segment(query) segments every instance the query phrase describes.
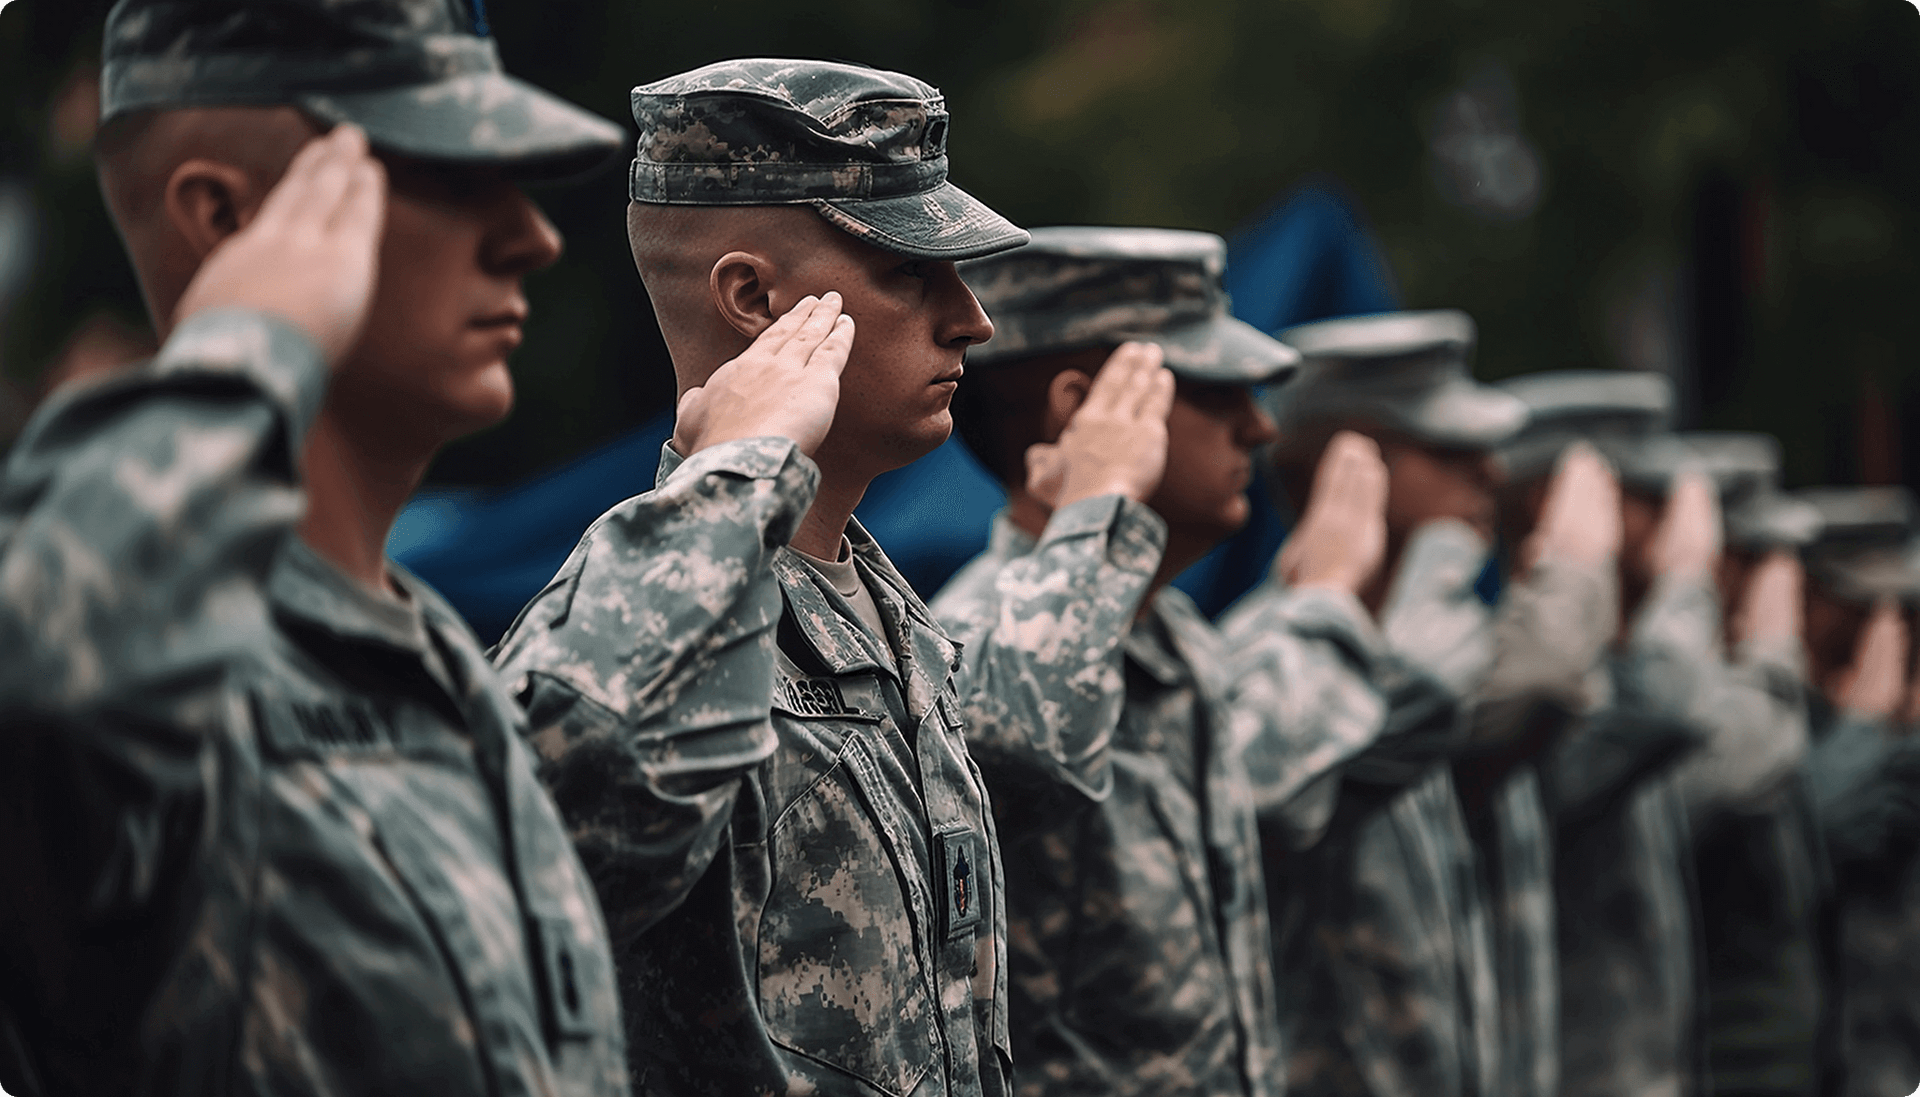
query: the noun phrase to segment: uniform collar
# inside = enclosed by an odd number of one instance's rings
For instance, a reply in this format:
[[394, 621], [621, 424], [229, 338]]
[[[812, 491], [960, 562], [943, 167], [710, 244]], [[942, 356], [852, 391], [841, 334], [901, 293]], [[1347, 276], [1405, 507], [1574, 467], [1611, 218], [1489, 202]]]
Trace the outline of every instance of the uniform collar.
[[910, 712], [917, 716], [930, 707], [959, 665], [959, 648], [935, 622], [930, 612], [857, 519], [852, 519], [846, 532], [856, 564], [888, 629], [892, 654], [876, 650], [872, 639], [858, 626], [851, 606], [789, 548], [774, 554], [773, 566], [785, 593], [787, 621], [823, 669], [834, 676], [872, 671], [893, 677], [900, 683]]
[[[389, 578], [405, 595], [405, 601], [380, 596], [366, 590], [294, 536], [283, 545], [268, 582], [268, 596], [277, 615], [345, 643], [377, 646], [418, 660], [433, 679], [472, 717], [477, 694], [490, 694], [478, 708], [513, 713], [465, 622], [430, 586], [390, 559], [387, 563]], [[512, 723], [511, 715], [500, 715], [501, 722]]]
[[421, 594], [424, 585], [389, 562], [390, 576], [407, 598], [404, 602], [365, 590], [296, 537], [288, 540], [279, 555], [269, 581], [269, 596], [277, 611], [343, 640], [375, 644], [414, 655], [423, 655], [428, 648], [428, 624]]
[[1169, 586], [1158, 593], [1132, 625], [1124, 644], [1127, 657], [1164, 687], [1172, 688], [1192, 680], [1190, 666], [1177, 642], [1175, 625], [1169, 610], [1169, 602], [1185, 597]]

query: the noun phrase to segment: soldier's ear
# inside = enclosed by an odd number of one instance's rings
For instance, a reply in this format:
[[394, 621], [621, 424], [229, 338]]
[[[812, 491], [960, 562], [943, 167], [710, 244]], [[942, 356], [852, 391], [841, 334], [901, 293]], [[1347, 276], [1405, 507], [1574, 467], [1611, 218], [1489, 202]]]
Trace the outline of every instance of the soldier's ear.
[[192, 250], [196, 259], [204, 259], [216, 246], [248, 224], [265, 195], [245, 171], [233, 165], [207, 159], [190, 159], [180, 164], [169, 176], [163, 197], [163, 204], [168, 220]]
[[734, 251], [721, 256], [710, 271], [710, 295], [713, 305], [729, 325], [749, 340], [756, 338], [778, 318], [772, 291], [773, 271], [771, 261], [750, 252]]
[[1091, 388], [1092, 376], [1077, 369], [1063, 369], [1054, 375], [1048, 384], [1042, 425], [1043, 435], [1041, 440], [1050, 443], [1058, 439], [1067, 424], [1085, 401]]

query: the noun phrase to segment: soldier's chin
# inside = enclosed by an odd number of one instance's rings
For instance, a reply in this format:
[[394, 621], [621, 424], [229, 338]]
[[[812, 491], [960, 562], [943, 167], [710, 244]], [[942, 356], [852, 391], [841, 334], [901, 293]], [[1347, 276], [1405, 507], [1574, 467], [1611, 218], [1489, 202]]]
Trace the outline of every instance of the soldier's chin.
[[443, 419], [448, 423], [449, 437], [458, 437], [484, 429], [500, 422], [511, 412], [515, 398], [514, 384], [505, 364], [502, 360], [462, 380], [458, 386], [441, 394]]

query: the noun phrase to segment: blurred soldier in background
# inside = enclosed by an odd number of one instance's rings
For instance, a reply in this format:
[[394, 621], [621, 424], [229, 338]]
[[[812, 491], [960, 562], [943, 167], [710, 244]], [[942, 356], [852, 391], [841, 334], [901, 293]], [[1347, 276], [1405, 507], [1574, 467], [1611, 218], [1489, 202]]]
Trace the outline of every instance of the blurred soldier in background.
[[[1861, 1095], [1897, 1090], [1920, 1075], [1920, 947], [1914, 912], [1920, 905], [1920, 876], [1914, 855], [1920, 847], [1920, 752], [1911, 736], [1911, 712], [1920, 690], [1908, 681], [1910, 636], [1905, 610], [1920, 594], [1920, 561], [1914, 550], [1915, 505], [1910, 494], [1902, 488], [1823, 488], [1796, 493], [1799, 500], [1815, 508], [1821, 520], [1819, 538], [1809, 546], [1806, 627], [1813, 746], [1806, 764], [1806, 788], [1833, 880], [1832, 902], [1826, 916], [1830, 1008], [1825, 1092]], [[1833, 1062], [1845, 1078], [1834, 1086]]]
[[1655, 484], [1691, 464], [1709, 477], [1724, 509], [1725, 553], [1718, 585], [1722, 602], [1729, 608], [1717, 674], [1695, 706], [1712, 734], [1675, 772], [1674, 785], [1685, 806], [1694, 851], [1707, 1067], [1716, 1095], [1830, 1093], [1821, 1043], [1830, 981], [1820, 933], [1827, 873], [1800, 772], [1809, 747], [1801, 634], [1803, 574], [1796, 550], [1819, 528], [1820, 518], [1807, 504], [1778, 495], [1779, 444], [1769, 436], [1734, 432], [1696, 432], [1640, 447], [1646, 479]]
[[[1300, 381], [1274, 398], [1282, 436], [1273, 453], [1279, 482], [1296, 500], [1333, 432], [1360, 429], [1378, 441], [1389, 471], [1386, 565], [1362, 593], [1385, 634], [1389, 655], [1375, 664], [1375, 682], [1393, 703], [1386, 736], [1346, 768], [1337, 809], [1322, 841], [1275, 868], [1277, 950], [1292, 1089], [1307, 1093], [1553, 1093], [1555, 987], [1548, 837], [1527, 759], [1571, 717], [1585, 673], [1612, 629], [1608, 569], [1613, 549], [1611, 479], [1590, 454], [1569, 462], [1529, 568], [1495, 618], [1473, 590], [1491, 547], [1497, 474], [1488, 454], [1526, 421], [1521, 402], [1472, 381], [1466, 369], [1474, 332], [1464, 313], [1388, 314], [1308, 325], [1282, 334], [1306, 356]], [[1255, 591], [1235, 612], [1227, 632], [1238, 639], [1238, 622], [1284, 588], [1276, 582]]]
[[254, 4], [122, 1], [106, 21], [99, 179], [165, 346], [151, 363], [51, 398], [20, 437], [0, 495], [0, 789], [0, 992], [9, 1015], [5, 1086], [16, 1093], [402, 1092], [432, 1094], [628, 1092], [611, 961], [595, 901], [517, 733], [521, 723], [464, 624], [429, 590], [382, 559], [387, 528], [440, 445], [504, 416], [512, 394], [505, 363], [526, 319], [521, 278], [558, 258], [560, 239], [514, 180], [570, 173], [603, 161], [618, 147], [618, 128], [508, 77], [462, 8], [423, 0]]
[[[633, 90], [640, 145], [629, 176], [629, 240], [673, 359], [683, 403], [658, 473], [667, 484], [697, 466], [705, 387], [724, 380], [725, 363], [799, 314], [852, 341], [831, 426], [808, 460], [791, 445], [763, 442], [715, 472], [781, 483], [818, 474], [818, 494], [798, 527], [764, 528], [761, 544], [736, 555], [698, 539], [665, 556], [635, 539], [625, 503], [601, 519], [495, 649], [498, 663], [530, 711], [544, 770], [606, 907], [616, 944], [636, 1087], [649, 1094], [1004, 1094], [1011, 1088], [1001, 867], [985, 789], [967, 753], [954, 703], [958, 650], [851, 513], [874, 476], [913, 461], [946, 440], [963, 353], [994, 332], [953, 262], [1024, 244], [1028, 235], [947, 181], [947, 113], [938, 90], [902, 74], [822, 61], [725, 61]], [[681, 720], [647, 719], [674, 670], [738, 650], [758, 665], [698, 677]], [[691, 588], [713, 620], [704, 634], [683, 636], [648, 609], [653, 599]], [[796, 361], [752, 400], [803, 400], [818, 371]], [[771, 567], [782, 598], [734, 602], [734, 576]]]
[[[1037, 229], [1029, 246], [962, 265], [962, 272], [996, 322], [996, 340], [971, 355], [955, 418], [965, 440], [1009, 490], [988, 551], [962, 570], [933, 603], [966, 651], [960, 692], [971, 744], [992, 789], [1007, 861], [1014, 1041], [1023, 1093], [1274, 1094], [1284, 1093], [1256, 810], [1285, 800], [1378, 732], [1378, 702], [1355, 674], [1345, 678], [1367, 720], [1277, 727], [1268, 704], [1245, 705], [1249, 687], [1219, 634], [1169, 581], [1245, 522], [1254, 448], [1273, 439], [1272, 424], [1254, 402], [1254, 385], [1283, 382], [1299, 356], [1226, 313], [1223, 240], [1204, 233], [1129, 228]], [[1341, 535], [1323, 538], [1302, 602], [1342, 574], [1364, 578], [1378, 552], [1382, 472], [1373, 460], [1371, 532], [1363, 502], [1352, 498]], [[1261, 697], [1288, 684], [1264, 681]]]
[[[1599, 669], [1584, 720], [1541, 761], [1544, 800], [1554, 824], [1561, 995], [1562, 1092], [1571, 1095], [1682, 1094], [1696, 1090], [1699, 1053], [1694, 928], [1685, 810], [1668, 777], [1674, 764], [1708, 735], [1685, 717], [1712, 659], [1712, 639], [1684, 631], [1718, 630], [1719, 618], [1711, 587], [1719, 538], [1711, 490], [1693, 477], [1670, 505], [1641, 493], [1643, 485], [1621, 492], [1622, 541], [1618, 562], [1622, 641]], [[1567, 446], [1585, 440], [1616, 462], [1662, 430], [1671, 412], [1671, 386], [1657, 375], [1570, 371], [1522, 376], [1503, 385], [1531, 408], [1531, 425], [1503, 454], [1511, 478], [1502, 517], [1510, 544], [1527, 535], [1542, 496], [1545, 473]]]

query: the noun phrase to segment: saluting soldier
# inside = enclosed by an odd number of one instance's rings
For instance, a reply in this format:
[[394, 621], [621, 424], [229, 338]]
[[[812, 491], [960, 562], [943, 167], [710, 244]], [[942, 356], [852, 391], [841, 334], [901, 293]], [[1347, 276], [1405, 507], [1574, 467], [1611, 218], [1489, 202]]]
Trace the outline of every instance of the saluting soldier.
[[[948, 181], [946, 102], [934, 87], [907, 75], [824, 61], [752, 59], [722, 62], [633, 89], [639, 148], [629, 174], [628, 233], [635, 260], [671, 353], [683, 403], [659, 473], [669, 487], [695, 457], [700, 397], [722, 366], [797, 312], [832, 319], [835, 336], [852, 340], [830, 429], [807, 458], [778, 446], [736, 475], [770, 476], [777, 465], [817, 471], [819, 489], [803, 519], [743, 555], [661, 553], [631, 538], [622, 504], [591, 529], [553, 583], [528, 606], [496, 651], [497, 662], [530, 710], [547, 780], [582, 851], [613, 926], [636, 1087], [649, 1094], [1001, 1094], [1010, 1091], [1003, 880], [986, 790], [968, 754], [953, 694], [960, 653], [852, 513], [872, 478], [928, 453], [946, 439], [964, 353], [994, 331], [953, 264], [1025, 243], [1027, 235]], [[762, 605], [711, 600], [712, 633], [674, 649], [689, 660], [745, 647], [763, 661], [754, 673], [692, 681], [684, 720], [645, 723], [664, 671], [649, 654], [675, 633], [647, 607], [659, 595], [769, 567], [781, 595], [778, 642], [767, 644]], [[814, 371], [809, 365], [756, 396], [777, 404]]]
[[[960, 268], [997, 325], [994, 341], [973, 353], [955, 413], [961, 435], [1010, 493], [987, 550], [960, 571], [932, 604], [965, 648], [960, 695], [972, 748], [993, 791], [1007, 869], [1013, 1030], [1022, 1094], [1278, 1094], [1284, 1091], [1256, 812], [1283, 803], [1377, 734], [1382, 708], [1364, 679], [1343, 664], [1378, 641], [1339, 576], [1365, 577], [1379, 551], [1383, 469], [1355, 475], [1341, 537], [1321, 537], [1294, 608], [1305, 615], [1329, 582], [1330, 631], [1315, 655], [1341, 675], [1363, 719], [1277, 727], [1271, 705], [1242, 706], [1247, 687], [1220, 635], [1170, 581], [1245, 522], [1253, 449], [1272, 439], [1272, 424], [1254, 401], [1254, 385], [1285, 382], [1299, 356], [1226, 312], [1224, 240], [1210, 234], [1146, 228], [1037, 228], [1029, 245]], [[1334, 699], [1339, 686], [1321, 682], [1315, 699]], [[1293, 684], [1267, 681], [1261, 697]], [[1374, 494], [1370, 537], [1364, 496]]]
[[1806, 762], [1805, 783], [1822, 850], [1832, 871], [1832, 905], [1826, 912], [1829, 1025], [1822, 1045], [1825, 1092], [1860, 1095], [1901, 1088], [1920, 1071], [1920, 968], [1916, 967], [1914, 910], [1920, 902], [1920, 752], [1911, 733], [1913, 702], [1920, 693], [1909, 680], [1911, 605], [1920, 598], [1920, 555], [1914, 544], [1916, 506], [1908, 490], [1896, 487], [1806, 489], [1793, 495], [1820, 515], [1819, 535], [1806, 549], [1808, 573], [1806, 632], [1813, 745]]
[[[1527, 760], [1570, 716], [1581, 681], [1611, 627], [1609, 521], [1611, 481], [1590, 454], [1570, 462], [1533, 559], [1496, 619], [1473, 591], [1491, 548], [1497, 475], [1490, 451], [1521, 428], [1527, 412], [1519, 400], [1474, 382], [1466, 369], [1475, 331], [1464, 313], [1392, 313], [1321, 322], [1280, 333], [1305, 356], [1301, 380], [1274, 395], [1282, 436], [1273, 453], [1279, 481], [1295, 499], [1332, 432], [1358, 429], [1378, 441], [1389, 469], [1386, 566], [1363, 593], [1380, 620], [1391, 656], [1376, 679], [1394, 702], [1386, 736], [1344, 770], [1340, 805], [1325, 840], [1281, 867], [1278, 959], [1296, 1093], [1551, 1093], [1555, 1086], [1553, 929], [1546, 827]], [[1282, 588], [1271, 584], [1249, 597], [1227, 630], [1237, 640], [1239, 615]]]
[[[521, 279], [558, 258], [561, 240], [517, 183], [582, 171], [618, 150], [620, 129], [506, 75], [476, 13], [440, 0], [221, 2], [121, 0], [106, 20], [100, 178], [164, 345], [155, 360], [49, 400], [10, 454], [0, 491], [0, 803], [7, 839], [0, 843], [0, 997], [8, 1008], [6, 1086], [14, 1093], [190, 1093], [625, 1094], [629, 1089], [608, 939], [587, 877], [534, 773], [522, 719], [463, 624], [431, 591], [382, 556], [389, 526], [441, 443], [500, 419], [512, 399], [506, 362], [528, 317]], [[804, 476], [692, 475], [630, 517], [655, 554], [695, 543], [726, 558], [791, 528], [808, 501]], [[794, 411], [742, 415], [761, 379], [709, 391], [709, 423], [744, 437], [807, 431]], [[660, 597], [646, 608], [670, 628], [704, 631], [705, 601], [769, 582], [734, 570]], [[665, 663], [659, 709], [671, 709], [678, 676], [729, 666], [723, 651]]]
[[[1691, 818], [1719, 810], [1792, 771], [1798, 696], [1789, 686], [1783, 698], [1766, 688], [1785, 673], [1772, 662], [1787, 658], [1797, 577], [1790, 556], [1760, 562], [1740, 593], [1743, 642], [1733, 663], [1724, 657], [1718, 582], [1722, 541], [1721, 486], [1708, 474], [1715, 455], [1666, 432], [1672, 404], [1671, 386], [1662, 376], [1612, 371], [1563, 371], [1520, 376], [1503, 384], [1531, 405], [1532, 423], [1505, 455], [1514, 480], [1513, 528], [1524, 531], [1530, 511], [1527, 496], [1544, 463], [1574, 441], [1595, 446], [1620, 470], [1623, 543], [1619, 558], [1621, 635], [1599, 670], [1586, 719], [1541, 765], [1546, 805], [1554, 820], [1562, 995], [1563, 1088], [1567, 1093], [1698, 1092], [1703, 1084], [1705, 1006]], [[1741, 482], [1736, 468], [1722, 468], [1725, 484]], [[1773, 744], [1763, 756], [1754, 740]]]

